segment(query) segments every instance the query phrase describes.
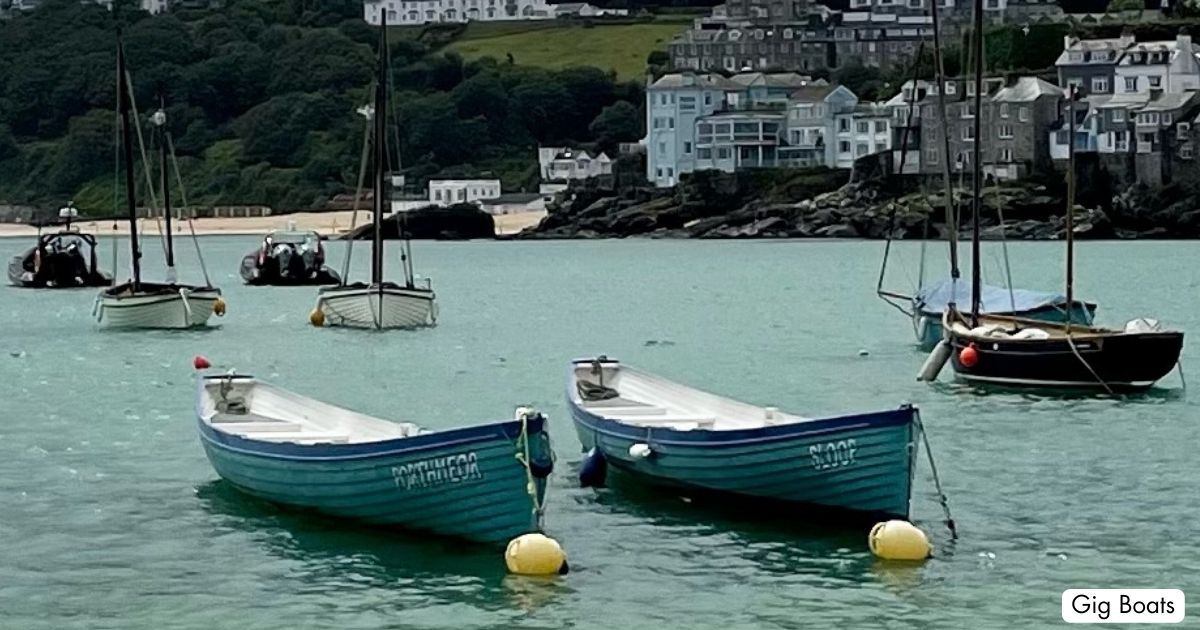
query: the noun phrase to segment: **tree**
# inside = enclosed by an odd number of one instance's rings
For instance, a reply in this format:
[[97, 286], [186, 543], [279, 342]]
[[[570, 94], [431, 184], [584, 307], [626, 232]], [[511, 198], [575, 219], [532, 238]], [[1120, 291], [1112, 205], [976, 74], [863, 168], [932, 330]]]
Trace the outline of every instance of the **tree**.
[[58, 191], [73, 191], [92, 178], [113, 172], [115, 117], [112, 111], [94, 110], [70, 120], [68, 133], [59, 146], [57, 158], [51, 173], [51, 189]]
[[365, 85], [371, 81], [373, 58], [368, 47], [355, 42], [337, 30], [331, 29], [304, 30], [300, 37], [284, 44], [274, 56], [273, 76], [268, 89], [270, 94], [277, 95], [289, 92], [311, 92], [319, 90], [341, 91]]
[[642, 137], [644, 133], [642, 116], [634, 105], [626, 101], [620, 101], [603, 109], [597, 117], [589, 124], [589, 129], [601, 150], [607, 152], [611, 155], [616, 153], [619, 143], [635, 141]]
[[303, 165], [301, 150], [305, 145], [309, 132], [323, 128], [326, 123], [319, 96], [311, 94], [292, 93], [273, 98], [249, 110], [234, 123], [234, 129], [243, 144], [243, 160], [248, 163], [265, 162], [274, 166], [290, 167]]
[[19, 153], [19, 149], [13, 136], [7, 125], [0, 124], [0, 162], [16, 157]]

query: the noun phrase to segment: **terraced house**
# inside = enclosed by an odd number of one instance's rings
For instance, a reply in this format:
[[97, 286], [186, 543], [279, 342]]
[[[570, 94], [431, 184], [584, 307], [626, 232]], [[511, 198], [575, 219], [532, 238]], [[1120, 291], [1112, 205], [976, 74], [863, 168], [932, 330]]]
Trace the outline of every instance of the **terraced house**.
[[888, 110], [878, 105], [861, 103], [850, 90], [793, 73], [745, 73], [726, 78], [720, 75], [685, 72], [665, 75], [647, 86], [647, 177], [657, 186], [675, 186], [682, 174], [703, 170], [733, 171], [750, 168], [823, 165], [849, 169], [857, 158], [890, 149], [891, 128]]
[[[1075, 107], [1077, 152], [1098, 154], [1102, 166], [1113, 179], [1122, 184], [1137, 182], [1157, 186], [1176, 181], [1200, 181], [1200, 169], [1196, 163], [1196, 118], [1200, 108], [1200, 49], [1187, 33], [1180, 33], [1173, 41], [1136, 42], [1130, 34], [1110, 40], [1064, 40], [1064, 50], [1057, 62], [1061, 82], [1067, 87], [1073, 87], [1083, 96]], [[1063, 165], [1068, 156], [1069, 138], [1065, 123], [1052, 132], [1049, 138], [1050, 153], [1057, 162]]]

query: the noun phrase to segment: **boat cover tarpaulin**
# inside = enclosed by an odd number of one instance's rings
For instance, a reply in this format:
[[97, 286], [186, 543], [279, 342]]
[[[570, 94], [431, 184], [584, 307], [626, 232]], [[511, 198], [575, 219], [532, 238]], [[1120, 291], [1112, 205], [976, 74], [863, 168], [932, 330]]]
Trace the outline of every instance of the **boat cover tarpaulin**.
[[[1065, 295], [1059, 293], [1035, 291], [984, 285], [981, 288], [980, 312], [990, 314], [1021, 314], [1049, 307], [1066, 308], [1067, 302]], [[949, 303], [953, 301], [960, 309], [969, 310], [971, 303], [971, 281], [961, 278], [957, 282], [947, 279], [940, 283], [921, 288], [914, 298], [917, 309], [924, 314], [939, 315], [944, 312]]]

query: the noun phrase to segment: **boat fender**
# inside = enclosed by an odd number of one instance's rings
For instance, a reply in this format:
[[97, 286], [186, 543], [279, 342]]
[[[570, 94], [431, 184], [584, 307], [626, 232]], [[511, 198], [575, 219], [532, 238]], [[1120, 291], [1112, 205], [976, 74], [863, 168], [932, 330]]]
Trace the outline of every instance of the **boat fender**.
[[942, 339], [934, 348], [923, 364], [918, 374], [917, 380], [920, 381], [930, 382], [935, 381], [946, 363], [949, 359], [951, 354], [951, 347], [949, 341]]
[[309, 320], [310, 324], [315, 327], [322, 327], [325, 323], [325, 315], [319, 306], [310, 311]]
[[644, 443], [636, 443], [631, 445], [628, 452], [630, 456], [639, 459], [645, 459], [649, 457], [653, 454], [653, 451], [649, 445]]
[[193, 366], [195, 370], [200, 370], [207, 369], [211, 367], [211, 363], [205, 356], [201, 355], [196, 355], [193, 360]]
[[965, 368], [973, 368], [978, 362], [978, 355], [975, 344], [971, 343], [960, 351], [959, 356], [959, 361]]
[[892, 520], [876, 524], [871, 530], [868, 537], [868, 544], [871, 552], [876, 556], [885, 560], [912, 561], [922, 561], [932, 557], [932, 548], [924, 532], [908, 521], [898, 520]]
[[511, 573], [519, 575], [540, 576], [565, 575], [569, 570], [566, 554], [557, 541], [540, 533], [530, 533], [517, 537], [508, 543], [505, 553], [506, 566]]
[[226, 303], [221, 297], [217, 297], [213, 304], [213, 313], [219, 317], [223, 317], [225, 315], [227, 307]]
[[579, 481], [581, 487], [594, 487], [598, 488], [605, 487], [607, 471], [607, 462], [603, 453], [596, 448], [592, 448], [585, 455], [579, 471]]
[[[536, 479], [544, 479], [550, 476], [554, 468], [553, 452], [550, 443], [548, 434], [544, 431], [536, 434], [533, 438], [537, 440], [536, 446], [531, 449], [531, 460], [529, 464], [530, 472]], [[543, 417], [540, 414], [534, 414], [531, 418]]]

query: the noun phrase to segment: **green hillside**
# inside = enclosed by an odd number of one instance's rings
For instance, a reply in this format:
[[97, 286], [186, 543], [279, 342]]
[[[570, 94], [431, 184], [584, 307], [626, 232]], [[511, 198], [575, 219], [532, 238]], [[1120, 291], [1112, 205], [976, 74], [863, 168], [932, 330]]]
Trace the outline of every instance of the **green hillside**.
[[664, 51], [673, 37], [687, 28], [689, 23], [685, 18], [676, 20], [626, 24], [600, 24], [592, 25], [551, 23], [472, 23], [448, 48], [461, 54], [467, 60], [490, 56], [503, 62], [511, 54], [516, 64], [558, 69], [581, 66], [592, 66], [615, 71], [619, 80], [637, 80], [645, 75], [647, 56], [654, 50]]

